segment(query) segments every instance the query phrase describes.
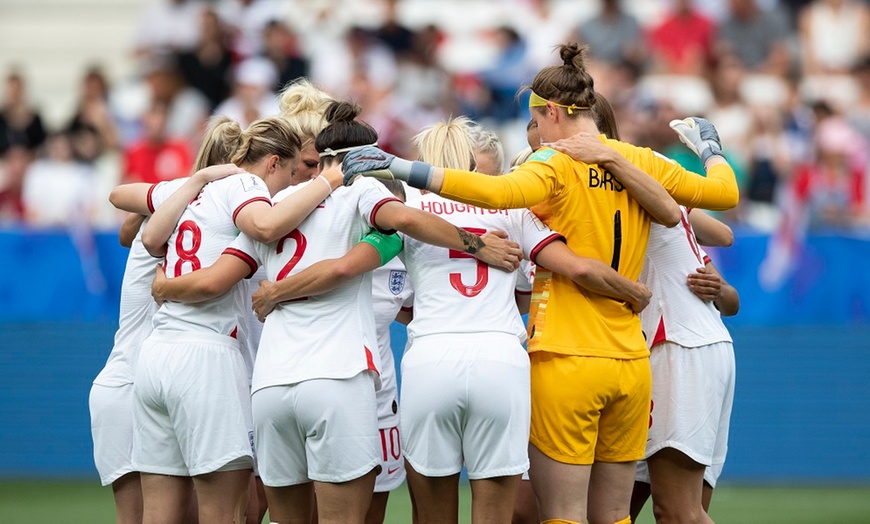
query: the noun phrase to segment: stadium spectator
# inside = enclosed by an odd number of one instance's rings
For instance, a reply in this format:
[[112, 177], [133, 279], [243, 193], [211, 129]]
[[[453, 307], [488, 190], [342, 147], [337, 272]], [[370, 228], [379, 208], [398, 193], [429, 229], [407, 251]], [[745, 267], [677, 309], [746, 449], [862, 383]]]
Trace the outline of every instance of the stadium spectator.
[[141, 58], [167, 53], [190, 50], [196, 45], [201, 24], [199, 18], [203, 3], [198, 0], [153, 0], [147, 4], [137, 21], [133, 36], [133, 45], [135, 54]]
[[703, 76], [713, 63], [713, 52], [716, 28], [715, 23], [694, 7], [693, 0], [676, 0], [671, 10], [663, 20], [649, 30], [648, 37], [650, 58], [653, 62], [653, 70], [666, 73]]
[[263, 50], [263, 34], [268, 23], [274, 20], [285, 20], [289, 14], [287, 3], [276, 0], [219, 0], [218, 5], [218, 12], [224, 23], [231, 29], [231, 43], [230, 47], [234, 55], [238, 60], [242, 60], [259, 55]]
[[383, 22], [373, 31], [373, 35], [384, 44], [388, 47], [398, 60], [402, 60], [415, 51], [415, 33], [403, 25], [398, 18], [398, 0], [385, 0], [386, 13]]
[[311, 64], [311, 79], [317, 85], [338, 97], [345, 97], [352, 91], [352, 87], [358, 78], [364, 80], [366, 84], [383, 96], [393, 89], [397, 78], [397, 67], [396, 58], [387, 46], [382, 43], [361, 27], [356, 26], [343, 33], [336, 34], [335, 29], [330, 27], [324, 28], [324, 34], [319, 36], [316, 42], [316, 51], [310, 52]]
[[870, 9], [865, 2], [850, 0], [815, 0], [801, 12], [799, 22], [799, 36], [804, 75], [812, 75], [847, 74], [860, 58], [870, 52]]
[[830, 116], [820, 121], [817, 125], [814, 137], [815, 153], [814, 161], [797, 166], [793, 181], [797, 197], [802, 204], [810, 228], [818, 228], [827, 226], [848, 227], [865, 222], [867, 217], [867, 170], [866, 145], [860, 135], [841, 116]]
[[101, 147], [110, 150], [118, 150], [120, 146], [120, 139], [117, 123], [109, 105], [109, 84], [102, 70], [97, 67], [91, 67], [86, 72], [82, 80], [81, 91], [76, 111], [66, 128], [70, 132], [74, 135], [82, 128], [89, 128], [97, 132]]
[[20, 72], [13, 70], [6, 76], [4, 97], [0, 111], [0, 155], [4, 154], [8, 149], [14, 146], [20, 146], [34, 152], [45, 141], [47, 134], [42, 122], [39, 112], [30, 105], [27, 99], [25, 79]]
[[149, 57], [143, 64], [143, 73], [153, 101], [165, 105], [166, 109], [166, 131], [168, 135], [181, 139], [186, 140], [191, 151], [196, 149], [200, 141], [209, 113], [209, 101], [202, 93], [186, 84], [184, 78], [179, 70], [176, 56], [168, 53]]
[[870, 54], [863, 56], [853, 68], [853, 75], [859, 87], [859, 97], [855, 104], [848, 109], [847, 117], [850, 122], [862, 135], [866, 143], [870, 144]]
[[272, 90], [277, 81], [277, 73], [271, 61], [263, 57], [248, 58], [236, 66], [231, 97], [225, 100], [215, 109], [214, 114], [228, 117], [237, 122], [244, 127], [261, 118], [276, 115], [279, 110], [277, 98]]
[[757, 107], [752, 112], [753, 123], [748, 138], [747, 179], [744, 185], [744, 193], [746, 197], [741, 204], [741, 220], [761, 231], [772, 231], [774, 225], [779, 222], [780, 216], [775, 202], [781, 185], [792, 171], [793, 163], [789, 140], [784, 127], [785, 114], [783, 109], [778, 107]]
[[302, 54], [298, 39], [288, 25], [278, 20], [272, 20], [264, 27], [264, 43], [263, 56], [271, 61], [277, 72], [277, 80], [272, 90], [276, 92], [280, 91], [288, 84], [300, 78], [308, 75], [309, 63], [308, 59]]
[[30, 164], [24, 178], [22, 193], [22, 199], [27, 223], [35, 227], [66, 227], [72, 224], [89, 223], [92, 202], [91, 197], [94, 176], [92, 170], [74, 158], [70, 136], [66, 131], [50, 134], [46, 141], [44, 156]]
[[207, 8], [202, 11], [200, 21], [201, 30], [196, 44], [192, 49], [179, 52], [177, 56], [179, 69], [187, 84], [202, 93], [209, 101], [211, 111], [230, 95], [231, 73], [233, 58], [227, 44], [228, 36], [226, 29], [219, 17], [213, 9]]
[[128, 147], [124, 155], [124, 182], [135, 182], [155, 183], [187, 176], [194, 160], [189, 143], [170, 134], [167, 126], [168, 110], [166, 104], [156, 100], [143, 116], [144, 135]]
[[516, 104], [516, 93], [532, 77], [534, 72], [529, 66], [527, 45], [518, 32], [512, 28], [505, 26], [495, 29], [494, 36], [497, 50], [497, 57], [490, 67], [478, 73], [489, 92], [489, 103], [481, 117], [494, 119], [497, 124], [502, 124], [520, 116], [523, 103]]
[[741, 163], [747, 157], [746, 150], [746, 142], [751, 131], [752, 117], [751, 111], [742, 94], [741, 87], [748, 73], [738, 61], [731, 59], [724, 59], [719, 61], [711, 79], [711, 84], [713, 95], [713, 104], [706, 112], [706, 117], [715, 124], [723, 143], [729, 144], [729, 158]]
[[584, 42], [590, 46], [590, 55], [592, 59], [612, 67], [625, 60], [637, 63], [641, 63], [644, 57], [643, 36], [638, 20], [632, 15], [623, 9], [622, 0], [601, 0], [601, 11], [597, 15], [582, 23], [577, 32], [578, 41]]
[[757, 0], [728, 0], [729, 12], [728, 17], [720, 23], [717, 34], [716, 51], [716, 60], [724, 60], [728, 58], [736, 58], [740, 64], [749, 71], [784, 76], [789, 72], [792, 62], [787, 40], [789, 36], [788, 23], [782, 12], [777, 9], [769, 11], [762, 10], [757, 4]]
[[0, 163], [0, 224], [14, 224], [24, 222], [25, 210], [22, 194], [25, 177], [29, 166], [33, 160], [34, 154], [23, 146], [15, 146], [6, 150]]

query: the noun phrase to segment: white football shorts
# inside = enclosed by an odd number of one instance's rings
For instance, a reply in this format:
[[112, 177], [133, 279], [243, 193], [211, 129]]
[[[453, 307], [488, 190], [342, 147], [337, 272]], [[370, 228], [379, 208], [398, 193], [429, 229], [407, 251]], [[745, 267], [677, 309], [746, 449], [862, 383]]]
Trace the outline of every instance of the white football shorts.
[[260, 476], [266, 486], [279, 487], [295, 485], [311, 481], [334, 483], [346, 482], [363, 476], [380, 465], [380, 447], [375, 398], [375, 382], [371, 373], [365, 371], [349, 379], [311, 379], [292, 385], [267, 387], [253, 392], [252, 403]]
[[[673, 448], [685, 454], [694, 461], [708, 467], [704, 479], [714, 487], [725, 460], [735, 384], [735, 363], [732, 342], [721, 342], [694, 348], [687, 348], [671, 342], [664, 342], [651, 349], [650, 361], [653, 379], [651, 413], [651, 421], [645, 455], [646, 459], [663, 448]], [[646, 466], [639, 463], [637, 481], [650, 482]]]
[[503, 333], [463, 334], [418, 336], [402, 360], [401, 433], [405, 458], [417, 472], [430, 477], [440, 477], [459, 473], [464, 463], [470, 480], [522, 474], [529, 467], [528, 446], [530, 415], [529, 357], [516, 337]]
[[89, 396], [89, 407], [91, 419], [91, 429], [94, 446], [94, 461], [103, 486], [109, 485], [124, 475], [134, 471], [132, 463], [133, 421], [133, 383], [112, 387], [93, 384]]
[[381, 463], [381, 470], [376, 479], [374, 492], [386, 492], [394, 490], [402, 484], [406, 477], [400, 432], [399, 415], [388, 418], [381, 418], [378, 423]]
[[144, 342], [140, 353], [135, 380], [133, 458], [133, 467], [140, 472], [182, 476], [194, 476], [226, 469], [245, 469], [253, 467], [253, 431], [247, 373], [239, 342], [233, 338], [212, 333], [165, 332], [156, 331]]

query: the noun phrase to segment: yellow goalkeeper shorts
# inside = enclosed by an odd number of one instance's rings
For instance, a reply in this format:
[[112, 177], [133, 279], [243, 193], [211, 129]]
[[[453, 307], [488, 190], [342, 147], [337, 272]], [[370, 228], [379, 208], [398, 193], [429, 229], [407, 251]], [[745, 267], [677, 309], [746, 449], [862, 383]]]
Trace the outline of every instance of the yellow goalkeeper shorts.
[[628, 360], [564, 355], [538, 351], [531, 353], [531, 419], [530, 442], [548, 457], [563, 463], [586, 465], [596, 462], [627, 462], [642, 459], [644, 455], [650, 414], [651, 388], [651, 372], [648, 358]]

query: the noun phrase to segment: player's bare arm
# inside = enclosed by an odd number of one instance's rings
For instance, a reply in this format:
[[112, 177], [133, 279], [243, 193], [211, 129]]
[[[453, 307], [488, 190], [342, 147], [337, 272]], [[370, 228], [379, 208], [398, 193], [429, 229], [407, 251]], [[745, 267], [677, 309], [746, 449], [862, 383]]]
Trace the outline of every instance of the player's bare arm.
[[382, 265], [381, 255], [370, 243], [360, 242], [341, 258], [322, 260], [296, 274], [275, 282], [266, 280], [260, 281], [260, 286], [252, 297], [252, 309], [262, 322], [278, 303], [325, 293], [360, 275], [373, 270]]
[[515, 294], [515, 301], [517, 305], [517, 308], [521, 315], [525, 315], [529, 313], [530, 309], [531, 299], [531, 293], [523, 293], [516, 291]]
[[154, 184], [146, 183], [131, 183], [120, 185], [114, 188], [110, 194], [109, 199], [110, 203], [116, 208], [120, 210], [147, 216], [151, 214], [151, 210], [148, 206], [148, 193]]
[[196, 172], [170, 196], [164, 202], [154, 213], [142, 233], [142, 242], [149, 254], [156, 257], [164, 256], [166, 252], [166, 243], [174, 231], [179, 219], [190, 202], [195, 199], [205, 185], [209, 183], [243, 171], [232, 163], [209, 166]]
[[696, 273], [688, 275], [687, 283], [691, 291], [701, 299], [707, 301], [711, 301], [723, 316], [735, 316], [739, 310], [739, 295], [736, 289], [725, 281], [712, 262], [708, 262], [704, 267], [698, 268]]
[[734, 243], [734, 234], [730, 227], [701, 210], [693, 209], [689, 214], [689, 220], [698, 243], [704, 246], [729, 247]]
[[589, 291], [621, 301], [627, 302], [635, 313], [642, 311], [649, 303], [651, 292], [644, 284], [630, 280], [617, 272], [600, 260], [576, 255], [564, 242], [556, 241], [548, 244], [537, 254], [535, 262], [545, 268], [568, 277], [578, 285]]
[[236, 218], [236, 226], [252, 239], [264, 243], [274, 242], [297, 227], [336, 188], [341, 185], [342, 176], [338, 166], [324, 171], [303, 188], [289, 195], [273, 207], [264, 202], [255, 202], [242, 208]]
[[165, 301], [196, 303], [207, 301], [225, 294], [237, 283], [251, 274], [251, 267], [244, 261], [234, 255], [222, 254], [213, 265], [170, 279], [166, 277], [162, 266], [158, 265], [152, 285], [152, 297], [160, 304]]
[[502, 232], [495, 232], [484, 241], [482, 238], [467, 232], [432, 214], [409, 207], [398, 201], [392, 201], [386, 203], [379, 208], [375, 217], [375, 222], [379, 228], [397, 230], [423, 242], [438, 246], [461, 251], [471, 254], [488, 265], [509, 271], [516, 270], [523, 255], [518, 244], [507, 239], [507, 235]]
[[568, 138], [563, 139], [548, 145], [551, 147], [587, 164], [595, 164], [609, 172], [622, 183], [636, 201], [658, 222], [670, 228], [679, 223], [681, 214], [678, 205], [659, 182], [641, 170], [612, 148], [603, 143], [598, 136], [590, 133], [578, 133]]
[[144, 215], [134, 213], [130, 213], [126, 218], [122, 224], [119, 231], [119, 241], [122, 246], [130, 248], [141, 226], [145, 219]]

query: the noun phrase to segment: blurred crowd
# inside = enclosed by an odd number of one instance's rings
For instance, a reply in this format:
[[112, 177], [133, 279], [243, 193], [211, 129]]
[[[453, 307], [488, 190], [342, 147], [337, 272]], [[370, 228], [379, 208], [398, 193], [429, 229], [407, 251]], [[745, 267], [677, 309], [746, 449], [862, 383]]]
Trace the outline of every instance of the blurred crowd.
[[718, 127], [727, 156], [738, 173], [742, 204], [725, 219], [769, 232], [796, 209], [808, 227], [870, 228], [870, 5], [861, 0], [559, 0], [447, 1], [425, 0], [151, 0], [139, 17], [130, 55], [136, 77], [111, 80], [97, 65], [83, 72], [76, 110], [62, 127], [48, 128], [28, 99], [27, 80], [19, 68], [6, 71], [0, 110], [0, 224], [25, 224], [32, 227], [66, 227], [73, 223], [112, 229], [122, 219], [107, 203], [108, 192], [119, 182], [156, 182], [187, 175], [209, 116], [224, 114], [246, 125], [257, 118], [279, 112], [277, 94], [285, 84], [303, 76], [337, 97], [352, 99], [364, 108], [361, 117], [378, 129], [380, 147], [407, 157], [415, 156], [410, 138], [426, 125], [463, 113], [501, 135], [508, 159], [525, 146], [526, 98], [520, 91], [541, 67], [555, 62], [554, 45], [572, 39], [589, 45], [595, 87], [614, 105], [622, 139], [657, 150], [697, 172], [704, 172], [696, 157], [678, 143], [667, 122], [690, 115], [704, 115]]

